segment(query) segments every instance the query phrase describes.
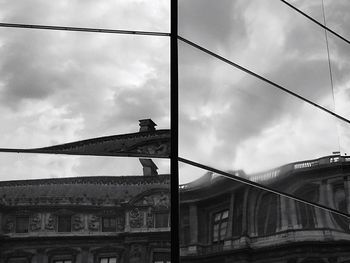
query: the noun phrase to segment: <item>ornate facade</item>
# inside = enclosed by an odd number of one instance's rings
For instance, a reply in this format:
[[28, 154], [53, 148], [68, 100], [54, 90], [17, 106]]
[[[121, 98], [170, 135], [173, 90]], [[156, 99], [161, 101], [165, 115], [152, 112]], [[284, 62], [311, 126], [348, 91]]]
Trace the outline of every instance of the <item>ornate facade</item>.
[[0, 263], [36, 262], [41, 263], [68, 263], [79, 262], [124, 263], [150, 262], [165, 263], [170, 262], [170, 214], [169, 175], [154, 175], [150, 176], [102, 177], [88, 177], [0, 182]]
[[[180, 232], [182, 262], [199, 262], [203, 263], [232, 262], [250, 262], [309, 263], [313, 262], [332, 263], [341, 263], [350, 262], [350, 239], [349, 220], [339, 215], [294, 200], [289, 198], [255, 188], [212, 173], [207, 173], [205, 176], [187, 185], [182, 185], [180, 194], [181, 204], [181, 234]], [[281, 191], [292, 194], [300, 198], [330, 207], [346, 213], [350, 213], [350, 157], [330, 156], [319, 159], [289, 164], [270, 171], [249, 176], [250, 179]], [[238, 171], [241, 177], [248, 177], [242, 171]]]

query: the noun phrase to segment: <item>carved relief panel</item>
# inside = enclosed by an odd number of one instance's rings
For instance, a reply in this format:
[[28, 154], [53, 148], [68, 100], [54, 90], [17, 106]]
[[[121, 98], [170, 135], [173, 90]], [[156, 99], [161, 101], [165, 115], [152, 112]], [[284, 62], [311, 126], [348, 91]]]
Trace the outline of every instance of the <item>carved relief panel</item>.
[[84, 218], [82, 214], [77, 214], [72, 217], [72, 225], [73, 231], [79, 231], [84, 230], [85, 225], [84, 220]]
[[129, 223], [131, 228], [141, 228], [143, 225], [143, 212], [141, 211], [137, 208], [133, 208], [129, 213]]
[[30, 230], [36, 232], [34, 231], [39, 231], [41, 230], [42, 220], [42, 215], [38, 213], [31, 215], [30, 226]]
[[56, 230], [57, 220], [56, 221], [56, 216], [51, 213], [47, 213], [45, 217], [45, 230], [53, 231]]
[[100, 229], [100, 217], [95, 215], [89, 215], [88, 220], [88, 230], [91, 231], [99, 231]]

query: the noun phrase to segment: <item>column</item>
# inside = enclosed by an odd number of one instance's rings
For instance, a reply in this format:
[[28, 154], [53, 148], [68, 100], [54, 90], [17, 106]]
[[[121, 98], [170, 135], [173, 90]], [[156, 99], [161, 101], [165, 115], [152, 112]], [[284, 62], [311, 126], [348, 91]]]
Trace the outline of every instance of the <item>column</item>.
[[288, 201], [287, 199], [289, 210], [288, 208], [289, 219], [290, 221], [289, 226], [291, 226], [291, 228], [296, 229], [300, 228], [300, 225], [298, 223], [296, 207], [296, 201], [292, 199], [288, 198]]
[[190, 204], [189, 207], [189, 219], [190, 237], [190, 244], [197, 244], [198, 242], [198, 216], [197, 205], [195, 204]]
[[346, 176], [344, 179], [345, 196], [347, 210], [347, 214], [348, 212], [350, 215], [350, 176]]
[[280, 222], [281, 222], [277, 229], [277, 231], [282, 231], [288, 229], [289, 224], [288, 219], [287, 202], [287, 198], [284, 196], [279, 196], [280, 198], [279, 197], [280, 202], [279, 202], [280, 220], [281, 218]]
[[[332, 185], [327, 181], [329, 180], [323, 180], [321, 183], [319, 190], [320, 195], [319, 200], [320, 204], [330, 207], [334, 208], [333, 201], [333, 192]], [[315, 208], [317, 224], [317, 227], [321, 227], [319, 228], [326, 227], [330, 227], [334, 226], [333, 222], [332, 221], [330, 212], [325, 211], [322, 209]]]
[[233, 220], [234, 216], [234, 193], [231, 193], [230, 200], [229, 212], [228, 223], [226, 235], [226, 239], [231, 239], [232, 235]]

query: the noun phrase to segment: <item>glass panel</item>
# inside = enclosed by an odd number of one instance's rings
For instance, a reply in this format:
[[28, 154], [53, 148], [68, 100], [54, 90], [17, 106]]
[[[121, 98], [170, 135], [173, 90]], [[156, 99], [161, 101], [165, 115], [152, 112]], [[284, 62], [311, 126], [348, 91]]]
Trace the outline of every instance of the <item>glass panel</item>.
[[[271, 80], [298, 94], [307, 98], [329, 109], [334, 110], [324, 30], [279, 1], [262, 1], [258, 0], [238, 1], [220, 1], [220, 5], [211, 0], [184, 0], [179, 3], [179, 35], [186, 38]], [[222, 75], [209, 66], [204, 72]], [[216, 86], [219, 91], [226, 88], [222, 86]], [[203, 80], [201, 88], [209, 83]]]
[[164, 31], [169, 32], [170, 24], [170, 6], [169, 1], [156, 0], [152, 1], [142, 0], [96, 1], [89, 1], [81, 0], [67, 1], [61, 0], [50, 3], [42, 0], [28, 0], [23, 2], [19, 2], [8, 0], [0, 0], [0, 22], [13, 23], [21, 23], [68, 26], [83, 27], [111, 28], [132, 30]]
[[[335, 162], [340, 150], [336, 121], [332, 115], [282, 91], [194, 49], [184, 44], [180, 44], [180, 144], [179, 153], [180, 157], [216, 168], [290, 194], [297, 194], [304, 199], [309, 197], [303, 193], [297, 193], [293, 186], [296, 182], [293, 177], [297, 178], [307, 184], [315, 184], [318, 180], [316, 175], [329, 176], [330, 169], [334, 174], [341, 173], [340, 168]], [[201, 176], [186, 165], [187, 172], [182, 176], [183, 183], [192, 181]], [[313, 200], [324, 205], [330, 205], [320, 200]]]
[[[180, 243], [181, 253], [181, 262], [201, 262], [204, 258], [208, 262], [322, 262], [347, 262], [350, 258], [350, 253], [348, 249], [350, 242], [349, 218], [326, 210], [238, 182], [218, 174], [213, 174], [201, 169], [192, 167], [192, 171], [197, 170], [202, 174], [201, 178], [180, 186], [180, 223], [183, 216], [189, 214], [189, 229], [190, 237], [187, 242]], [[338, 207], [342, 207], [342, 211], [348, 211], [350, 199], [349, 184], [344, 185], [341, 176], [337, 177], [331, 176], [326, 179], [318, 174], [318, 176], [323, 182], [319, 185], [306, 185], [298, 179], [295, 190], [320, 199], [324, 200]], [[222, 242], [210, 237], [211, 225], [209, 218], [213, 211], [220, 209], [224, 206], [228, 206], [230, 211], [226, 230], [219, 233], [225, 235]], [[180, 180], [187, 172], [186, 164], [180, 162]], [[322, 191], [323, 184], [335, 190], [335, 197], [328, 191]], [[316, 186], [321, 190], [314, 191]]]
[[108, 260], [108, 258], [101, 258], [100, 261], [100, 263], [109, 263]]
[[2, 124], [0, 128], [0, 148], [16, 148], [40, 147], [103, 136], [139, 132], [138, 120], [152, 118], [157, 125], [157, 129], [169, 129], [169, 118], [169, 42], [167, 38], [83, 33], [73, 32], [41, 31], [0, 28], [0, 54], [2, 58], [0, 62], [0, 114]]
[[117, 263], [116, 258], [109, 258], [109, 263], [116, 263], [116, 261]]

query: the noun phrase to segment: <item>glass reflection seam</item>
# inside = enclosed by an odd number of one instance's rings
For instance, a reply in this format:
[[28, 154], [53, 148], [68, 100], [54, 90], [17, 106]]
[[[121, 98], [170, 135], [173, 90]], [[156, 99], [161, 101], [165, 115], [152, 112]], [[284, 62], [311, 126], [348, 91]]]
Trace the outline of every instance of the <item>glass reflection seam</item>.
[[7, 23], [0, 23], [0, 27], [14, 28], [31, 29], [51, 30], [62, 31], [86, 32], [95, 33], [101, 33], [122, 34], [142, 35], [151, 36], [164, 36], [169, 37], [171, 33], [161, 32], [144, 31], [126, 30], [109, 29], [97, 28], [73, 27], [57, 26], [40, 25], [36, 24], [29, 24]]
[[260, 75], [238, 64], [219, 55], [193, 42], [178, 35], [178, 39], [187, 44], [197, 49], [226, 63], [240, 70], [273, 86], [287, 93], [288, 94], [300, 99], [326, 112], [341, 120], [350, 124], [350, 120], [346, 119], [348, 118], [343, 117], [332, 111], [327, 109], [324, 107], [298, 94], [293, 92], [286, 88]]
[[350, 219], [350, 214], [344, 213], [335, 209], [319, 204], [302, 199], [295, 196], [294, 195], [285, 193], [260, 184], [240, 177], [211, 167], [209, 166], [198, 163], [181, 157], [179, 157], [178, 160], [183, 163], [184, 163], [212, 172], [217, 173], [225, 177], [246, 185], [248, 185], [265, 191], [289, 198], [298, 202], [304, 203], [304, 204], [312, 206], [344, 217], [348, 219]]
[[350, 44], [350, 41], [336, 32], [316, 20], [299, 9], [293, 5], [288, 2], [284, 0], [280, 0], [280, 1], [288, 6], [300, 14], [304, 16], [319, 26], [323, 28], [337, 37], [341, 39], [347, 43], [348, 44]]

